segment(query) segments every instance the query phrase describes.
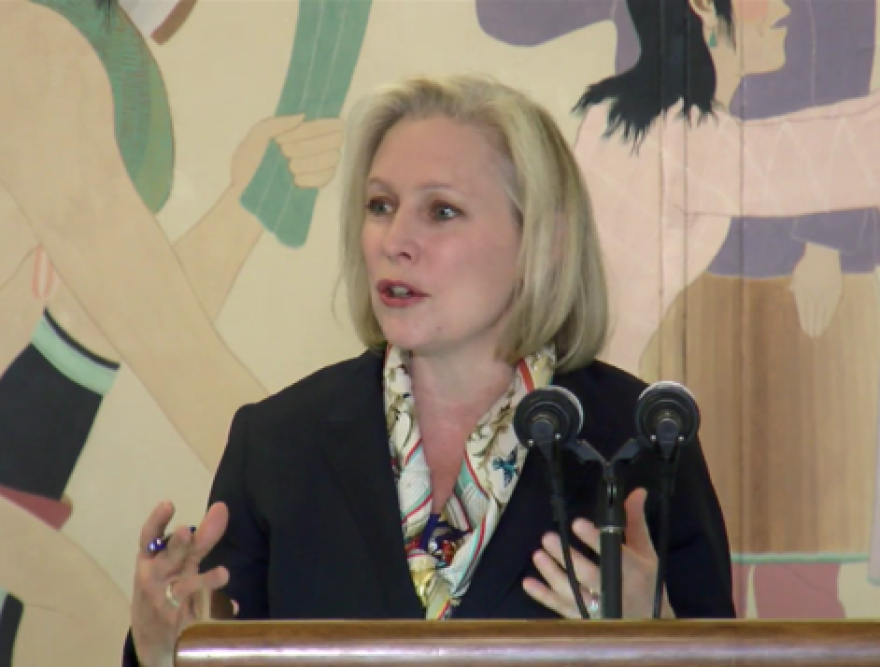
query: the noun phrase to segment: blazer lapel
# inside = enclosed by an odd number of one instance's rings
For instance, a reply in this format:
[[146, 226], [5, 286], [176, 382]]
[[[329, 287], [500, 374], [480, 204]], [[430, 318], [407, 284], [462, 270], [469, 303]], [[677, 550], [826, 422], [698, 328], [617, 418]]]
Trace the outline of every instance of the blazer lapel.
[[[520, 480], [474, 574], [473, 581], [456, 614], [460, 618], [479, 618], [489, 616], [512, 586], [519, 586], [531, 564], [532, 555], [540, 546], [540, 541], [545, 531], [559, 531], [552, 513], [548, 463], [537, 449], [529, 452]], [[601, 467], [596, 463], [581, 464], [573, 454], [565, 453], [563, 460], [565, 493], [571, 521], [578, 515], [594, 519], [596, 495], [601, 477]], [[595, 398], [594, 392], [580, 382], [576, 374], [563, 374], [553, 382], [570, 390], [584, 402], [584, 424], [579, 436], [607, 455], [614, 448], [615, 432], [603, 425], [591, 408]]]
[[405, 554], [397, 493], [391, 465], [381, 380], [382, 358], [367, 352], [358, 368], [350, 384], [337, 390], [328, 417], [328, 442], [324, 450], [331, 468], [360, 529], [360, 535], [351, 537], [364, 540], [371, 555], [370, 565], [381, 582], [387, 618], [424, 618], [424, 611], [414, 589]]
[[458, 618], [479, 618], [490, 617], [492, 611], [512, 586], [519, 586], [544, 533], [553, 527], [550, 500], [551, 491], [547, 475], [548, 468], [539, 452], [533, 450], [528, 455], [516, 488], [485, 550], [474, 574], [472, 582], [456, 613]]

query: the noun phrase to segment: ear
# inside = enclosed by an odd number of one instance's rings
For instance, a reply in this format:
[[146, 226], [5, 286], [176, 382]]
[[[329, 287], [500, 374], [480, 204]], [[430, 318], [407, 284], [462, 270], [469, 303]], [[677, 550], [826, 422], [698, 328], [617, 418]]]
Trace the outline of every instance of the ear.
[[688, 0], [691, 9], [701, 20], [705, 30], [716, 29], [718, 24], [718, 17], [715, 9], [713, 0]]

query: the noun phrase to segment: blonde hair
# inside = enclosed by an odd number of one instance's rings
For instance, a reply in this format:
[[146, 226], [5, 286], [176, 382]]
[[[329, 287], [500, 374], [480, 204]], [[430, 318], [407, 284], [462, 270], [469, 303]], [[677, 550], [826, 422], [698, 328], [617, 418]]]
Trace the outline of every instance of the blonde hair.
[[371, 306], [369, 281], [361, 245], [361, 232], [365, 217], [366, 184], [374, 157], [387, 131], [403, 119], [418, 120], [441, 116], [482, 131], [507, 166], [505, 187], [523, 228], [518, 259], [518, 280], [497, 354], [512, 364], [552, 342], [556, 347], [558, 371], [568, 371], [591, 363], [605, 342], [608, 326], [608, 299], [597, 234], [588, 193], [571, 149], [548, 112], [519, 91], [485, 77], [470, 75], [441, 77], [417, 77], [380, 89], [363, 101], [347, 149], [344, 171], [341, 217], [341, 277], [347, 290], [349, 306], [356, 332], [366, 346], [377, 349], [387, 343]]

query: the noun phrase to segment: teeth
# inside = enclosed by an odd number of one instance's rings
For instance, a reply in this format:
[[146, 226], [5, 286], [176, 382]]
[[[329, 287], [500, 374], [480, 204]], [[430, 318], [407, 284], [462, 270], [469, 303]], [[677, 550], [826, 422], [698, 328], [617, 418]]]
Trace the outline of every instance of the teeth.
[[393, 286], [390, 290], [392, 295], [396, 297], [403, 297], [408, 296], [412, 293], [406, 287], [400, 286]]

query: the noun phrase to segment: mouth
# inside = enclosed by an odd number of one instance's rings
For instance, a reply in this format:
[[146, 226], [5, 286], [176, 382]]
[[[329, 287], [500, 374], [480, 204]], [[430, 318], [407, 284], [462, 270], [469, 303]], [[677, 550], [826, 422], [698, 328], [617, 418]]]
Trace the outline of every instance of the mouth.
[[377, 283], [376, 288], [379, 295], [385, 305], [400, 307], [399, 306], [411, 305], [429, 296], [412, 285], [400, 281], [382, 280]]
[[791, 10], [787, 10], [780, 17], [769, 26], [771, 30], [783, 29], [787, 29], [789, 26], [789, 21], [791, 17]]

